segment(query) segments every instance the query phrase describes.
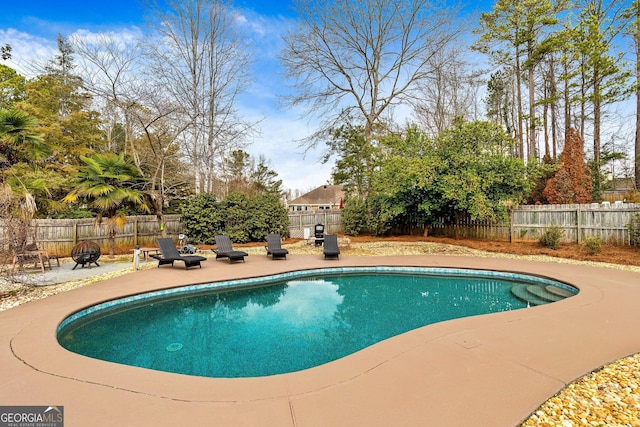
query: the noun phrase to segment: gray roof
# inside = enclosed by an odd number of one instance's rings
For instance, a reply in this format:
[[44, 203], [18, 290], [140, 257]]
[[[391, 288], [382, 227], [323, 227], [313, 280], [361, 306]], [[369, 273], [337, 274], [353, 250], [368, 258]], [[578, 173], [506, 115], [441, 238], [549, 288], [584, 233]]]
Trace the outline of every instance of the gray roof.
[[339, 205], [341, 198], [344, 198], [343, 185], [324, 185], [313, 190], [289, 202], [289, 205]]

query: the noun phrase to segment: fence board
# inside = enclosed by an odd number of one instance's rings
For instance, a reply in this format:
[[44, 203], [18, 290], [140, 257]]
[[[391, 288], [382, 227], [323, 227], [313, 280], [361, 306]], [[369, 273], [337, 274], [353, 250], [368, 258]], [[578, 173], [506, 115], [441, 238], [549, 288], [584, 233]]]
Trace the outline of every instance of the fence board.
[[325, 233], [332, 234], [338, 233], [342, 231], [341, 217], [342, 211], [340, 210], [316, 210], [318, 211], [294, 212], [288, 213], [289, 221], [289, 233], [290, 237], [299, 238], [304, 238], [304, 229], [306, 228], [310, 229], [310, 235], [313, 235], [314, 227], [317, 224], [323, 224], [325, 227]]
[[[61, 256], [68, 256], [75, 245], [79, 242], [86, 240], [92, 240], [99, 244], [103, 252], [108, 251], [109, 247], [107, 228], [104, 224], [96, 227], [94, 219], [37, 219], [32, 221], [33, 231], [34, 236], [30, 236], [29, 240], [34, 239], [43, 249], [54, 251]], [[128, 247], [132, 248], [137, 244], [141, 246], [155, 246], [155, 238], [162, 236], [159, 228], [157, 218], [151, 214], [144, 216], [129, 216], [124, 226], [118, 230], [115, 239], [116, 247]], [[179, 215], [165, 215], [167, 236], [172, 237], [177, 237], [181, 230]], [[0, 223], [0, 232], [3, 244], [7, 245], [8, 241], [4, 225]]]
[[[630, 244], [630, 237], [627, 227], [633, 216], [640, 213], [640, 204], [616, 203], [614, 204], [550, 205], [535, 206], [529, 205], [516, 207], [510, 212], [509, 219], [502, 223], [492, 223], [485, 221], [473, 221], [469, 218], [460, 218], [457, 223], [448, 223], [444, 221], [437, 221], [429, 227], [429, 234], [463, 238], [514, 241], [521, 240], [537, 240], [547, 227], [555, 225], [563, 230], [563, 241], [580, 243], [588, 236], [599, 237], [605, 241], [620, 244]], [[74, 245], [83, 240], [92, 240], [97, 242], [104, 252], [108, 250], [108, 239], [106, 226], [96, 227], [93, 219], [39, 219], [33, 221], [36, 241], [45, 249], [55, 251], [62, 256], [68, 255]], [[119, 230], [116, 239], [116, 247], [151, 246], [155, 245], [155, 239], [161, 235], [156, 217], [152, 215], [129, 217], [123, 228]], [[342, 231], [341, 210], [326, 210], [322, 211], [293, 212], [288, 213], [290, 237], [303, 238], [306, 227], [312, 236], [315, 224], [324, 224], [326, 233], [334, 234]], [[181, 231], [180, 219], [179, 215], [166, 215], [166, 232], [169, 237], [177, 238]], [[3, 246], [9, 245], [4, 225], [0, 222], [0, 234]]]

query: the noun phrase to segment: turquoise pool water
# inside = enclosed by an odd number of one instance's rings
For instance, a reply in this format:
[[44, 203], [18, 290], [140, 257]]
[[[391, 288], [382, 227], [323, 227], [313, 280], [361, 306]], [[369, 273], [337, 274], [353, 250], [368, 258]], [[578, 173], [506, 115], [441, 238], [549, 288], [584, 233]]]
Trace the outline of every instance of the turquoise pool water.
[[430, 324], [462, 317], [524, 308], [528, 305], [512, 293], [513, 286], [556, 286], [572, 293], [577, 291], [569, 286], [544, 279], [512, 274], [479, 271], [381, 267], [377, 268], [330, 269], [291, 273], [266, 278], [216, 283], [156, 292], [109, 302], [79, 312], [64, 320], [58, 329], [58, 341], [66, 349], [90, 357], [139, 367], [184, 374], [211, 377], [256, 377], [291, 372], [313, 367], [341, 358], [393, 336]]

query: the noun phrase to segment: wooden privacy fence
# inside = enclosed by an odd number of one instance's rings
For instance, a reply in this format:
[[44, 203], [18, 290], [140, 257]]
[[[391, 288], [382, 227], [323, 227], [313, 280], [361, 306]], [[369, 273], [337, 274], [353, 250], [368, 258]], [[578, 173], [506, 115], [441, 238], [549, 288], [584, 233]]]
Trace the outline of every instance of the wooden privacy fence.
[[563, 241], [581, 243], [588, 236], [598, 237], [607, 242], [622, 244], [630, 244], [630, 238], [629, 231], [627, 227], [633, 216], [640, 213], [640, 204], [629, 204], [618, 202], [611, 204], [605, 201], [604, 203], [560, 205], [531, 205], [519, 206], [511, 210], [508, 221], [501, 223], [473, 221], [468, 218], [462, 218], [455, 224], [441, 222], [430, 227], [429, 232], [434, 235], [480, 239], [517, 241], [518, 240], [536, 240], [551, 226], [558, 226], [563, 232]]
[[[438, 222], [429, 226], [429, 234], [434, 235], [476, 239], [513, 241], [524, 240], [537, 240], [548, 227], [555, 225], [563, 231], [563, 241], [581, 243], [588, 236], [599, 237], [605, 241], [620, 244], [630, 244], [629, 231], [627, 227], [634, 215], [640, 214], [640, 204], [627, 204], [619, 202], [613, 204], [605, 203], [600, 204], [520, 206], [511, 210], [507, 221], [500, 223], [473, 221], [468, 218], [461, 218], [455, 223]], [[60, 256], [67, 256], [78, 242], [89, 240], [97, 242], [105, 253], [109, 247], [106, 225], [95, 227], [94, 219], [39, 219], [32, 222], [35, 236], [31, 236], [43, 249], [56, 251]], [[288, 213], [290, 237], [305, 238], [305, 228], [309, 236], [313, 236], [315, 224], [324, 224], [325, 233], [332, 234], [342, 232], [341, 210], [318, 210]], [[133, 248], [136, 244], [142, 246], [156, 246], [155, 239], [162, 235], [156, 217], [152, 215], [129, 217], [123, 228], [119, 229], [115, 239], [116, 247]], [[169, 237], [177, 238], [182, 230], [179, 215], [165, 215], [166, 232]], [[0, 221], [0, 234], [3, 246], [9, 246], [9, 241], [5, 226]]]
[[[303, 238], [313, 236], [315, 224], [323, 224], [325, 233], [328, 234], [334, 234], [342, 231], [341, 214], [342, 210], [313, 210], [315, 211], [292, 212], [288, 214], [289, 220], [289, 236], [295, 238]], [[305, 236], [305, 229], [308, 229], [309, 236]]]
[[[89, 240], [94, 241], [99, 244], [103, 253], [109, 250], [108, 232], [105, 224], [96, 227], [94, 219], [37, 219], [32, 221], [32, 229], [34, 235], [30, 235], [28, 241], [32, 239], [43, 249], [54, 251], [61, 256], [66, 256], [70, 254], [73, 247], [79, 242]], [[128, 216], [124, 227], [118, 229], [115, 239], [115, 246], [133, 248], [136, 244], [142, 246], [156, 246], [155, 238], [162, 236], [156, 216], [151, 215], [143, 216]], [[172, 237], [177, 237], [181, 230], [180, 215], [166, 215], [165, 219], [167, 236]], [[0, 234], [3, 238], [3, 244], [8, 245], [7, 235], [4, 224], [0, 223]]]

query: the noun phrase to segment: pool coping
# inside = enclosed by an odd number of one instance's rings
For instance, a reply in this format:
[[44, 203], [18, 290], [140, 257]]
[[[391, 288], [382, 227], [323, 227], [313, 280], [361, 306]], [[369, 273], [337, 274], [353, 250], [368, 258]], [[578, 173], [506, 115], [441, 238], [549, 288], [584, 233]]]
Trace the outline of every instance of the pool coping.
[[[246, 263], [230, 264], [209, 259], [200, 270], [164, 267], [140, 271], [0, 312], [0, 374], [3, 392], [2, 405], [64, 405], [68, 425], [139, 425], [143, 424], [170, 425], [220, 424], [241, 425], [313, 426], [320, 425], [473, 425], [512, 426], [524, 420], [538, 406], [573, 380], [610, 362], [640, 351], [640, 336], [628, 332], [640, 319], [637, 303], [640, 292], [640, 273], [581, 265], [494, 258], [438, 256], [343, 257], [336, 261], [324, 261], [320, 255], [290, 255], [286, 261], [257, 256], [248, 257]], [[579, 294], [566, 300], [539, 307], [454, 320], [428, 326], [394, 337], [345, 358], [312, 369], [270, 377], [227, 379], [200, 378], [130, 367], [91, 359], [64, 350], [55, 339], [56, 328], [63, 319], [79, 309], [117, 297], [190, 284], [284, 273], [289, 271], [329, 267], [381, 266], [385, 265], [493, 270], [546, 277], [578, 287]]]

